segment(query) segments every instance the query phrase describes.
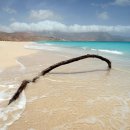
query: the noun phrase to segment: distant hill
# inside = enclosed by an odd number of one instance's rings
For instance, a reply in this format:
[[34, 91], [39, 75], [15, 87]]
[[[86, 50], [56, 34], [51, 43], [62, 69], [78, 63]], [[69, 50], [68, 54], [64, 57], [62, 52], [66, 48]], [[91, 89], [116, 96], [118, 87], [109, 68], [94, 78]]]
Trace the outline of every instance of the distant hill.
[[12, 33], [0, 32], [0, 41], [33, 41], [48, 40], [59, 40], [59, 39], [49, 36], [44, 36], [43, 34], [39, 34], [27, 32], [18, 32]]
[[130, 38], [116, 35], [113, 35], [109, 33], [103, 32], [92, 32], [76, 33], [59, 32], [43, 31], [45, 32], [39, 32], [41, 33], [37, 32], [38, 33], [30, 32], [16, 32], [12, 33], [0, 32], [0, 41], [32, 41], [49, 40], [57, 40], [74, 41], [130, 41]]
[[130, 37], [128, 38], [129, 37], [125, 37], [117, 35], [113, 35], [109, 33], [103, 32], [91, 32], [75, 33], [59, 32], [42, 32], [41, 34], [45, 36], [49, 36], [57, 38], [64, 40], [73, 41], [130, 41]]

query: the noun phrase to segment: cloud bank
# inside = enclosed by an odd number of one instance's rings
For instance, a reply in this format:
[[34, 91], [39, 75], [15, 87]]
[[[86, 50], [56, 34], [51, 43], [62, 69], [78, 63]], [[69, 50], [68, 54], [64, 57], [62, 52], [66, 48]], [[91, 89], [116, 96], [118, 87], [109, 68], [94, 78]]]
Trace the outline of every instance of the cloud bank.
[[24, 32], [30, 31], [37, 32], [48, 31], [52, 31], [69, 32], [74, 32], [78, 33], [79, 32], [106, 32], [123, 33], [130, 33], [130, 26], [123, 26], [119, 25], [113, 26], [97, 25], [80, 25], [76, 24], [70, 25], [66, 25], [62, 23], [54, 21], [45, 20], [45, 21], [38, 22], [34, 23], [26, 23], [18, 22], [14, 22], [7, 27], [8, 26], [2, 26], [1, 24], [0, 29], [0, 31], [11, 32]]

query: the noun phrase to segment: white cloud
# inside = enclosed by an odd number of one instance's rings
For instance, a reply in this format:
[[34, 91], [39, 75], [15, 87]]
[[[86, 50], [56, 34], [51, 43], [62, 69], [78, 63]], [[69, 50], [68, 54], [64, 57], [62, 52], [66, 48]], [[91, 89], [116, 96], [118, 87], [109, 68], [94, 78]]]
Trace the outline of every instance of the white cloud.
[[105, 20], [109, 19], [108, 13], [107, 12], [103, 12], [97, 15], [98, 17], [99, 18], [103, 20]]
[[10, 24], [8, 28], [5, 26], [0, 26], [0, 31], [6, 31], [10, 32], [21, 31], [32, 31], [36, 32], [49, 31], [53, 31], [70, 32], [108, 32], [125, 33], [130, 33], [130, 26], [123, 26], [119, 25], [115, 26], [96, 25], [80, 25], [76, 24], [70, 25], [68, 26], [62, 23], [54, 21], [44, 20], [46, 21], [43, 21], [35, 23], [28, 23], [14, 22], [11, 24]]
[[17, 13], [15, 9], [9, 7], [5, 7], [4, 9], [3, 7], [3, 11], [9, 14], [16, 14]]
[[66, 28], [67, 30], [67, 26], [61, 23], [53, 21], [46, 20], [46, 21], [39, 22], [35, 23], [28, 23], [30, 24], [26, 23], [15, 22], [10, 25], [10, 27], [12, 30], [13, 31], [20, 31], [18, 30], [23, 31], [35, 31], [36, 32], [43, 31], [47, 30], [45, 31], [67, 31]]
[[30, 18], [36, 20], [51, 20], [49, 19], [54, 20], [61, 18], [59, 17], [61, 16], [59, 16], [52, 11], [50, 10], [31, 10], [30, 13]]
[[130, 5], [130, 0], [114, 0], [116, 1], [112, 4], [123, 6], [128, 5]]

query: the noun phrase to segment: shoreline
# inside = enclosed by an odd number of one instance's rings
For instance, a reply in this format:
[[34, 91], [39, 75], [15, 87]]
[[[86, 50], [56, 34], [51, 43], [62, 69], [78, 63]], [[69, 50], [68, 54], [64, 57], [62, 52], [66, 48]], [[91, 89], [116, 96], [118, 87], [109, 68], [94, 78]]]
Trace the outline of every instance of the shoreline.
[[120, 50], [112, 49], [114, 50], [108, 49], [93, 49], [93, 46], [91, 49], [89, 46], [87, 47], [84, 46], [84, 48], [82, 45], [77, 47], [77, 46], [70, 45], [66, 44], [64, 46], [62, 42], [60, 46], [60, 43], [56, 43], [56, 44], [51, 41], [52, 42], [44, 42], [44, 44], [37, 44], [36, 42], [26, 45], [25, 48], [34, 50], [47, 51], [51, 51], [55, 53], [60, 53], [58, 54], [62, 53], [67, 55], [70, 54], [68, 55], [73, 55], [74, 57], [82, 55], [85, 55], [86, 53], [91, 54], [95, 54], [99, 55], [104, 56], [112, 61], [114, 67], [118, 67], [116, 68], [121, 69], [127, 71], [127, 70], [130, 71], [130, 64], [129, 66], [130, 62], [130, 52], [128, 55], [128, 52], [124, 52]]
[[[15, 116], [20, 118], [12, 124], [7, 130], [16, 130], [20, 129], [29, 130], [64, 130], [81, 129], [85, 129], [108, 130], [113, 128], [116, 130], [122, 129], [126, 130], [130, 128], [129, 122], [130, 120], [130, 97], [129, 93], [130, 89], [129, 87], [130, 81], [129, 74], [115, 70], [107, 71], [107, 64], [99, 60], [94, 59], [89, 59], [77, 62], [60, 67], [53, 71], [49, 74], [44, 77], [42, 77], [34, 84], [30, 83], [25, 91], [26, 98], [25, 102], [24, 95], [20, 97], [17, 101], [7, 108], [6, 109], [6, 104], [8, 100], [16, 90], [19, 85], [23, 79], [30, 79], [36, 75], [42, 70], [47, 67], [53, 64], [66, 59], [71, 58], [75, 56], [75, 54], [69, 54], [62, 52], [56, 52], [44, 50], [40, 51], [36, 51], [36, 53], [31, 53], [35, 50], [27, 50], [29, 55], [22, 54], [25, 56], [20, 55], [18, 61], [23, 64], [26, 69], [20, 71], [20, 67], [16, 66], [7, 68], [1, 77], [2, 78], [7, 82], [7, 78], [13, 81], [10, 85], [10, 83], [5, 86], [1, 88], [1, 92], [4, 92], [10, 95], [7, 98], [3, 97], [4, 102], [2, 102], [1, 106], [3, 109], [12, 110], [11, 107], [14, 109], [18, 108], [17, 110], [9, 113], [3, 113], [8, 115], [8, 114], [12, 115], [7, 118], [4, 123], [8, 124], [8, 118], [13, 119], [13, 115], [17, 115]], [[15, 49], [17, 50], [18, 43]], [[25, 45], [20, 45], [21, 48]], [[21, 102], [23, 105], [18, 104]]]

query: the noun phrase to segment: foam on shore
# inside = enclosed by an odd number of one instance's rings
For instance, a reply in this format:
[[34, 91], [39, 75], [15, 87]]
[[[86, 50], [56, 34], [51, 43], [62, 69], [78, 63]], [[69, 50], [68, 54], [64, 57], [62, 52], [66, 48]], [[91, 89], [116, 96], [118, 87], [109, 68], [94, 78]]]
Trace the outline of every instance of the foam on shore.
[[16, 88], [16, 85], [12, 84], [3, 84], [1, 85], [0, 86], [0, 87], [4, 89], [3, 91], [0, 91], [0, 103], [1, 101], [0, 108], [0, 129], [3, 130], [7, 130], [7, 128], [11, 125], [17, 120], [20, 118], [22, 113], [23, 113], [26, 103], [26, 98], [24, 93], [23, 91], [19, 99], [17, 99], [19, 100], [15, 102], [8, 106], [7, 104], [9, 100], [14, 92], [14, 88]]
[[[72, 49], [71, 45], [70, 47], [68, 46], [69, 47], [61, 45], [56, 45], [49, 43], [40, 44], [36, 43], [32, 43], [24, 46], [24, 47], [28, 49], [33, 49], [44, 50], [55, 51], [62, 52], [60, 51], [65, 51], [65, 49], [67, 49], [71, 48]], [[99, 49], [89, 48], [85, 47], [81, 47], [81, 49], [88, 51], [93, 50], [91, 51], [96, 51], [97, 53], [100, 52], [112, 54], [119, 55], [123, 55], [124, 53], [120, 51], [115, 50], [111, 50]], [[74, 46], [73, 49], [75, 49], [78, 47], [75, 48]]]
[[100, 52], [103, 52], [112, 54], [123, 55], [123, 52], [122, 52], [115, 50], [103, 50], [99, 49]]

